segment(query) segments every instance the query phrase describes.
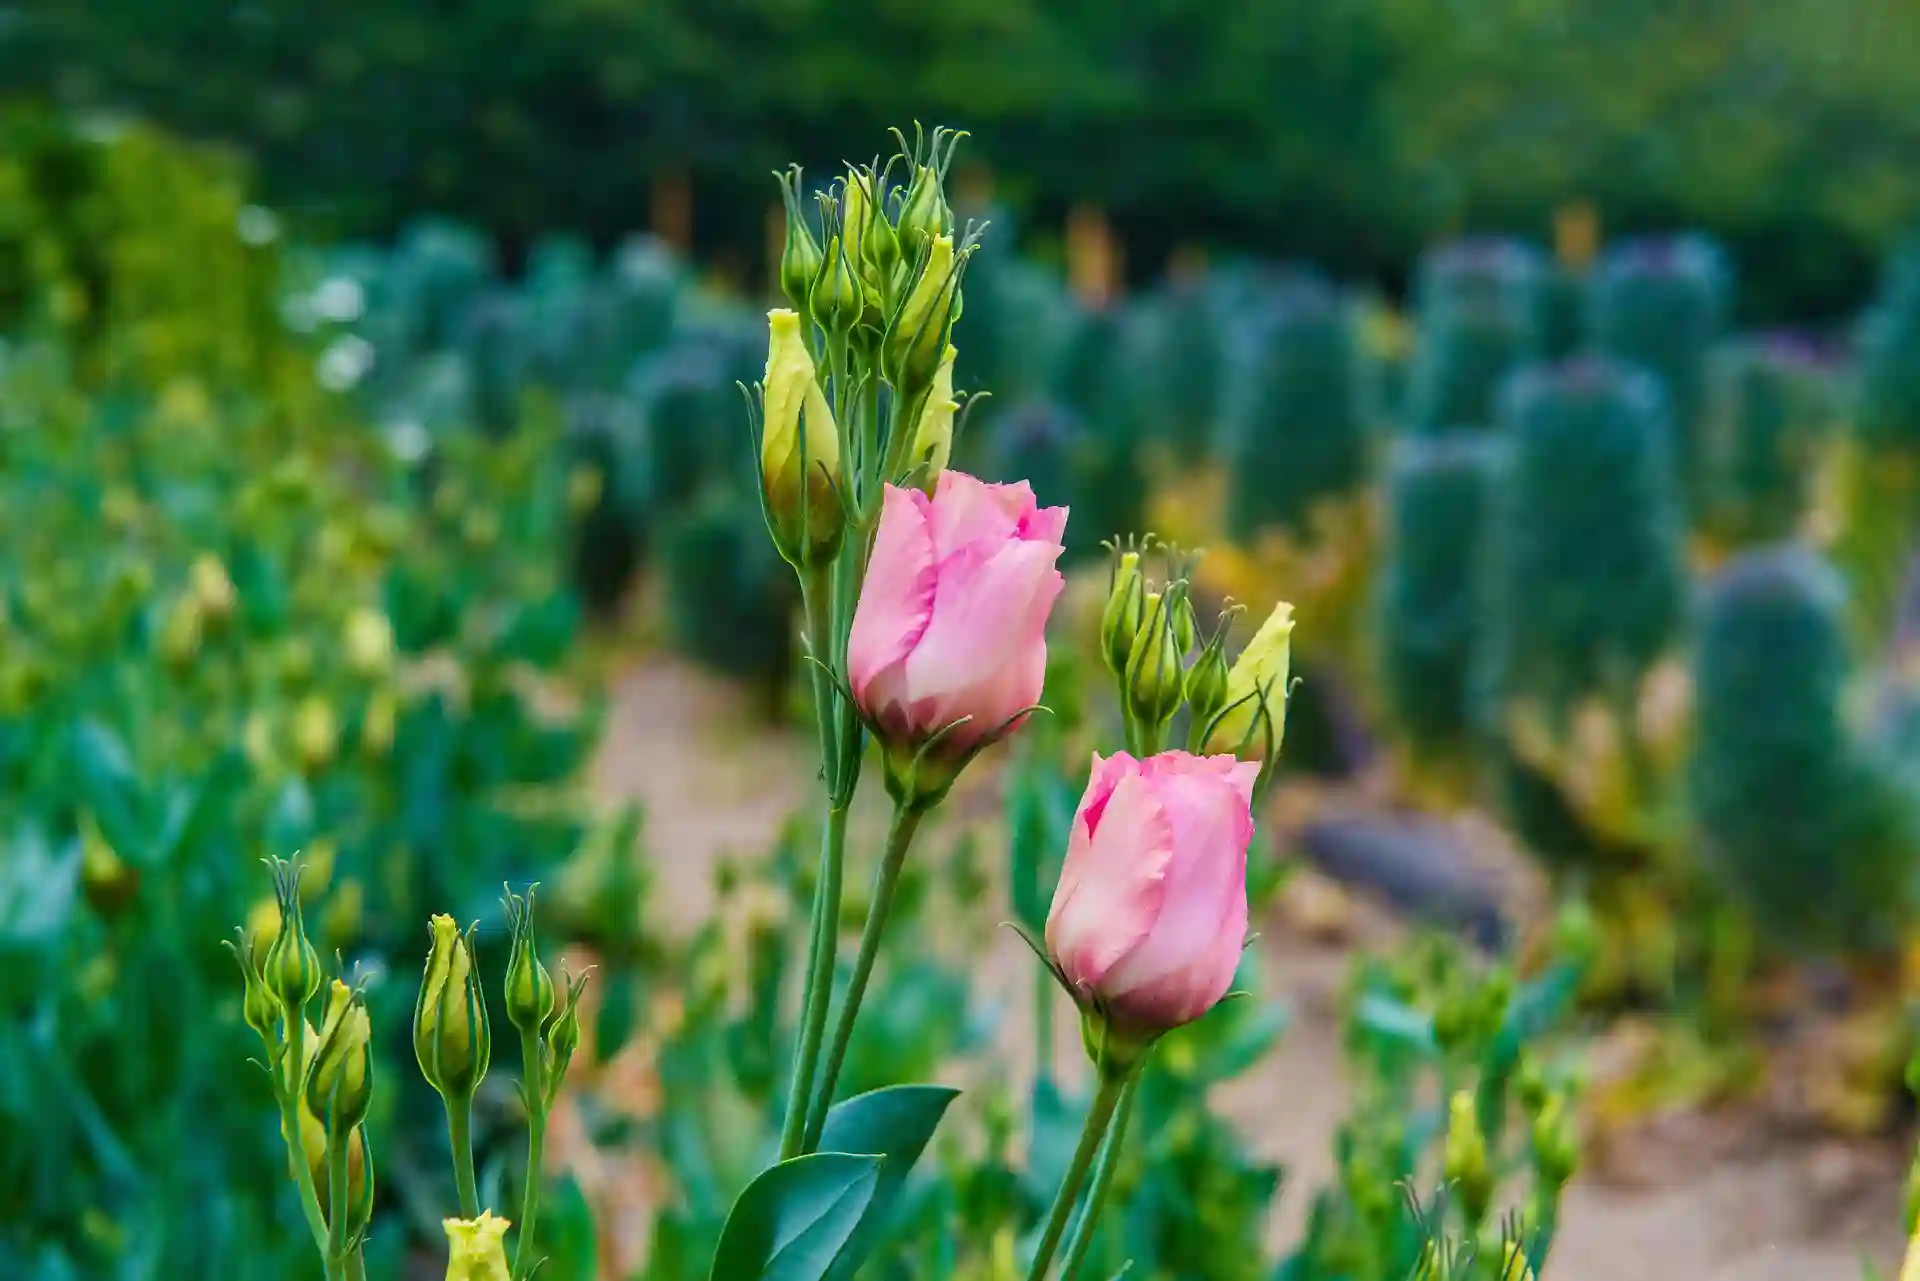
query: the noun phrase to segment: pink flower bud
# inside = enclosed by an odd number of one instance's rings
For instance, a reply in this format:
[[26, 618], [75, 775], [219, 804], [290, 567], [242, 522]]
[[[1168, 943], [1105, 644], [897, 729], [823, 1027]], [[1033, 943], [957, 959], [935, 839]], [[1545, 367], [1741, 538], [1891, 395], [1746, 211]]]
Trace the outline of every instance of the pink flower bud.
[[916, 489], [888, 485], [864, 585], [851, 627], [847, 659], [847, 679], [855, 700], [892, 755], [917, 747], [966, 717], [938, 742], [940, 756], [957, 760], [1000, 733], [1041, 697], [1046, 661], [1045, 625], [1065, 579], [1056, 567], [1068, 510], [1039, 507], [1028, 483], [987, 484], [965, 473], [942, 471], [931, 498]]
[[1045, 930], [1049, 958], [1084, 1008], [1101, 1011], [1123, 1039], [1150, 1038], [1194, 1020], [1218, 1003], [1229, 990], [1243, 949], [1248, 921], [1245, 869], [1252, 832], [1251, 799], [1260, 764], [1224, 755], [1201, 757], [1174, 750], [1140, 761], [1125, 753], [1093, 758], [1091, 776], [1075, 817], [1065, 861]]

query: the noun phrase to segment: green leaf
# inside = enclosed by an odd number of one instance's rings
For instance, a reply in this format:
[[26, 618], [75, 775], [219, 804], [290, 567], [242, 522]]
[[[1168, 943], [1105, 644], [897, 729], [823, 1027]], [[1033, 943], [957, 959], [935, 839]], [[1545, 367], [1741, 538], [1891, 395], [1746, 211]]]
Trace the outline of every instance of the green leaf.
[[887, 1228], [888, 1216], [904, 1182], [931, 1139], [947, 1108], [960, 1092], [952, 1087], [916, 1084], [885, 1087], [844, 1100], [829, 1110], [821, 1133], [821, 1151], [874, 1154], [884, 1158], [871, 1205], [852, 1241], [828, 1275], [838, 1281], [852, 1278]]
[[828, 1152], [797, 1158], [774, 1165], [755, 1178], [740, 1195], [729, 1215], [709, 1274], [712, 1281], [823, 1281], [857, 1230], [877, 1191], [881, 1157]]

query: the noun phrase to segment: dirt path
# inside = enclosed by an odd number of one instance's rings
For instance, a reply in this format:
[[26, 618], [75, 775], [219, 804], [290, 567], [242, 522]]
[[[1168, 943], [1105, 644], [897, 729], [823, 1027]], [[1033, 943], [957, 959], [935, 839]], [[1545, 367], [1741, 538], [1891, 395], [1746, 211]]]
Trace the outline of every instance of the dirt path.
[[[1678, 1117], [1623, 1163], [1643, 1173], [1630, 1188], [1583, 1176], [1569, 1191], [1551, 1281], [1859, 1281], [1863, 1256], [1890, 1274], [1897, 1257], [1901, 1167], [1894, 1153], [1836, 1145], [1787, 1145], [1741, 1133], [1713, 1132]], [[654, 658], [620, 678], [595, 778], [604, 795], [636, 798], [645, 805], [647, 844], [659, 856], [657, 918], [665, 922], [698, 920], [711, 904], [709, 876], [715, 858], [765, 848], [782, 821], [809, 796], [809, 744], [800, 733], [770, 731], [748, 720], [732, 690], [682, 663]], [[1278, 1051], [1233, 1089], [1221, 1106], [1244, 1118], [1262, 1153], [1285, 1162], [1294, 1189], [1315, 1187], [1329, 1176], [1331, 1130], [1344, 1108], [1335, 999], [1349, 959], [1346, 947], [1318, 945], [1281, 929], [1267, 929], [1267, 971], [1294, 1015]], [[1007, 940], [982, 967], [1022, 992], [1028, 958], [1016, 940]], [[1291, 1239], [1308, 1197], [1283, 1196], [1279, 1239]], [[1055, 1059], [1069, 1071], [1078, 1054], [1065, 1028]], [[1009, 1054], [1029, 1058], [1033, 1047], [1009, 1043]]]

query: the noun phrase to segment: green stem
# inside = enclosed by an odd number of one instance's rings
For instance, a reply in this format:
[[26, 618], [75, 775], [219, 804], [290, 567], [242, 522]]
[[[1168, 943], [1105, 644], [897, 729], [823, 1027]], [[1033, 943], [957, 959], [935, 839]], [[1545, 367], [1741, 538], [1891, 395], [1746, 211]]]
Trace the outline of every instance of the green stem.
[[1125, 1078], [1103, 1074], [1088, 1113], [1082, 1135], [1052, 1207], [1026, 1281], [1045, 1281], [1056, 1250], [1065, 1231], [1081, 1187], [1100, 1147], [1125, 1087]]
[[547, 1091], [540, 1041], [536, 1032], [523, 1031], [521, 1038], [526, 1097], [529, 1108], [528, 1161], [523, 1188], [521, 1211], [510, 1275], [516, 1281], [528, 1275], [527, 1264], [530, 1257], [542, 1188], [544, 1137], [547, 1118], [545, 1103]]
[[305, 1021], [303, 1011], [288, 1011], [284, 1021], [287, 1069], [275, 1083], [281, 1114], [283, 1133], [289, 1150], [290, 1162], [304, 1212], [317, 1248], [325, 1256], [329, 1237], [326, 1221], [319, 1204], [316, 1189], [305, 1154], [299, 1109], [299, 1095], [303, 1085]]
[[331, 1277], [344, 1276], [344, 1260], [349, 1251], [347, 1247], [347, 1231], [349, 1196], [349, 1155], [352, 1133], [349, 1129], [344, 1135], [330, 1136], [328, 1147], [329, 1204], [333, 1211], [326, 1261], [327, 1274]]
[[905, 859], [924, 812], [919, 807], [897, 804], [873, 888], [856, 960], [808, 1117], [801, 1154], [813, 1151], [818, 1140], [833, 1097], [857, 1017], [875, 964]]
[[451, 1152], [462, 1218], [471, 1220], [478, 1217], [480, 1211], [470, 1135], [472, 1105], [470, 1097], [446, 1100]]
[[782, 1161], [803, 1153], [808, 1117], [832, 993], [832, 980], [838, 952], [838, 925], [847, 819], [846, 808], [830, 808], [822, 842], [819, 890], [815, 901], [811, 969], [807, 978], [801, 1037], [794, 1059], [781, 1146]]
[[1118, 1108], [1099, 1155], [1085, 1205], [1071, 1233], [1060, 1275], [1063, 1281], [1072, 1281], [1092, 1243], [1096, 1226], [1108, 1195], [1134, 1102], [1138, 1077], [1137, 1072], [1126, 1079]]
[[366, 1276], [364, 1260], [361, 1249], [357, 1247], [345, 1259], [344, 1275], [345, 1281], [366, 1281]]

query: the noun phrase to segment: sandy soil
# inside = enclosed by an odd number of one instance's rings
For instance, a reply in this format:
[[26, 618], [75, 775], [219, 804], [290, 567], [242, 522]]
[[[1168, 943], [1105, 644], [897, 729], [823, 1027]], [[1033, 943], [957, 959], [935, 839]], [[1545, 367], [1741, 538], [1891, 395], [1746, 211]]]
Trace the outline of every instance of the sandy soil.
[[[1897, 1257], [1901, 1158], [1892, 1147], [1781, 1139], [1742, 1121], [1681, 1116], [1667, 1119], [1613, 1152], [1605, 1173], [1586, 1172], [1570, 1187], [1550, 1274], [1554, 1281], [1855, 1281], [1866, 1257], [1890, 1274]], [[605, 796], [640, 799], [646, 808], [648, 845], [661, 859], [656, 920], [695, 921], [710, 903], [709, 870], [717, 856], [763, 849], [782, 820], [810, 797], [809, 743], [799, 734], [772, 732], [748, 718], [731, 689], [676, 661], [653, 658], [619, 678], [595, 782]], [[1285, 1162], [1295, 1189], [1315, 1187], [1330, 1174], [1329, 1137], [1344, 1106], [1334, 1001], [1353, 943], [1315, 943], [1281, 921], [1262, 925], [1269, 974], [1292, 1008], [1292, 1021], [1278, 1051], [1220, 1101], [1246, 1121], [1262, 1152]], [[989, 978], [1004, 973], [1011, 990], [1027, 990], [1020, 976], [1032, 962], [1010, 937], [982, 967]], [[1384, 914], [1361, 903], [1348, 939], [1390, 941], [1395, 926]], [[1290, 1237], [1307, 1197], [1284, 1197], [1276, 1235]], [[1064, 1036], [1055, 1060], [1070, 1071], [1079, 1052]], [[1030, 1061], [1034, 1046], [1008, 1044], [1008, 1054]]]

